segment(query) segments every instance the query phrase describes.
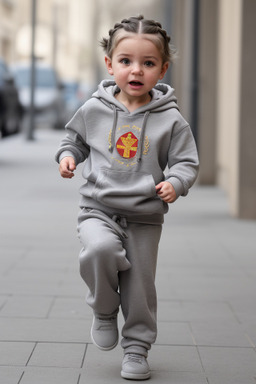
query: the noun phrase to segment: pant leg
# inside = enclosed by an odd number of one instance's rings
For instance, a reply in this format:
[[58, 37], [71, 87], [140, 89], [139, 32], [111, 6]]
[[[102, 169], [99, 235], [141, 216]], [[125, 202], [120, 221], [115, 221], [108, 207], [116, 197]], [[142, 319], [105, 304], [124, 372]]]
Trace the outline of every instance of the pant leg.
[[83, 279], [89, 288], [89, 292], [87, 298], [87, 302], [97, 314], [110, 315], [117, 312], [120, 304], [120, 295], [118, 291], [119, 281], [118, 272], [126, 270], [130, 268], [130, 264], [126, 258], [126, 252], [123, 246], [121, 238], [113, 228], [106, 222], [98, 218], [89, 218], [80, 222], [78, 227], [79, 237], [83, 247], [80, 253], [80, 273]]
[[119, 273], [119, 277], [121, 301], [121, 305], [125, 321], [122, 333], [123, 338], [121, 343], [126, 352], [143, 353], [147, 351], [155, 341], [157, 334], [157, 301], [155, 285], [155, 277], [157, 261], [158, 246], [162, 229], [162, 225], [133, 224], [129, 223], [126, 231], [128, 238], [124, 240], [124, 245], [126, 249], [126, 256], [131, 264], [131, 269]]

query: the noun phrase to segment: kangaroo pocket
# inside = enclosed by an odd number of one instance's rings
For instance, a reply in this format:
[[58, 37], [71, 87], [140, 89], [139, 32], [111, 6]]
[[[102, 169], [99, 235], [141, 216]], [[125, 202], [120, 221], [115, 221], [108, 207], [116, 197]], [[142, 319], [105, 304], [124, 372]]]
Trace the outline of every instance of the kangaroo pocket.
[[156, 193], [154, 180], [152, 176], [141, 172], [125, 172], [106, 169], [100, 169], [92, 194], [92, 198], [96, 200], [102, 204], [111, 208], [128, 211], [146, 214], [159, 213], [163, 213], [164, 208], [162, 200], [158, 197]]

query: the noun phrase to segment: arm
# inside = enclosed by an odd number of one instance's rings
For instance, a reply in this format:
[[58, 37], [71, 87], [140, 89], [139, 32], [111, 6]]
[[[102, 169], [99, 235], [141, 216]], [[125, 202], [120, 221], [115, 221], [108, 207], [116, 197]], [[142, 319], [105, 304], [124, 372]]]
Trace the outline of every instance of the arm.
[[170, 203], [175, 201], [180, 196], [187, 196], [189, 189], [194, 183], [197, 177], [199, 167], [199, 163], [196, 145], [189, 125], [185, 125], [184, 127], [174, 130], [168, 153], [168, 165], [169, 169], [164, 182], [159, 183], [156, 188], [158, 194], [165, 202]]
[[[60, 171], [67, 175], [62, 177], [67, 177], [71, 175], [68, 171], [72, 171], [75, 169], [73, 165], [77, 165], [82, 162], [88, 157], [90, 152], [90, 148], [86, 141], [86, 128], [83, 116], [83, 111], [81, 107], [71, 120], [65, 127], [67, 133], [64, 139], [61, 141], [60, 146], [56, 154], [55, 158], [58, 163], [61, 163]], [[75, 164], [71, 165], [70, 162], [72, 160], [68, 161], [62, 162], [63, 159], [72, 157]]]

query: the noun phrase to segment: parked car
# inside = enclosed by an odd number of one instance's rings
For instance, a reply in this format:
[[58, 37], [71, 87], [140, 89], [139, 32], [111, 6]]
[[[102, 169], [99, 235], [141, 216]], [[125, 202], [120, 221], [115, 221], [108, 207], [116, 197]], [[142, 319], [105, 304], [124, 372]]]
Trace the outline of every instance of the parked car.
[[66, 108], [66, 120], [69, 121], [70, 119], [80, 106], [82, 106], [85, 101], [91, 96], [93, 92], [92, 88], [87, 85], [88, 84], [77, 82], [79, 81], [71, 81], [65, 80], [67, 81], [63, 81], [63, 92]]
[[[41, 63], [36, 63], [35, 70], [35, 90], [34, 97], [35, 119], [35, 123], [42, 123], [46, 125], [49, 125], [55, 128], [63, 128], [65, 123], [65, 103], [62, 90], [62, 85], [55, 70], [51, 66]], [[19, 96], [19, 100], [26, 114], [29, 112], [31, 100], [31, 68], [30, 64], [15, 64], [12, 68], [16, 84], [18, 88]]]
[[19, 102], [18, 92], [14, 82], [14, 80], [8, 67], [6, 63], [0, 58], [0, 136], [4, 137], [5, 136], [19, 132], [21, 125], [21, 119], [22, 111], [21, 106]]

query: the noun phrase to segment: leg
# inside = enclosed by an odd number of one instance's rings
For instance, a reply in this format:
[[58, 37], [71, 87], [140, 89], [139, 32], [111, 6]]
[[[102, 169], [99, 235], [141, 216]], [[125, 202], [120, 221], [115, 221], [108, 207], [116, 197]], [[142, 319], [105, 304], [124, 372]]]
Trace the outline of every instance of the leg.
[[80, 240], [83, 246], [80, 255], [80, 272], [83, 279], [89, 288], [87, 302], [93, 309], [95, 313], [103, 315], [110, 315], [118, 312], [120, 301], [120, 296], [118, 292], [118, 271], [123, 271], [130, 268], [130, 264], [126, 258], [126, 253], [120, 238], [113, 228], [106, 222], [98, 218], [90, 218], [81, 222], [78, 228]]
[[120, 279], [120, 285], [121, 305], [125, 321], [122, 333], [123, 336], [122, 345], [126, 353], [138, 353], [147, 356], [147, 351], [155, 341], [157, 333], [156, 315], [157, 307], [157, 302], [155, 284], [155, 274], [156, 270], [158, 246], [162, 229], [161, 225], [132, 224], [130, 222], [126, 231], [128, 238], [124, 240], [124, 245], [126, 249], [126, 256], [131, 264], [131, 269], [119, 273]]

